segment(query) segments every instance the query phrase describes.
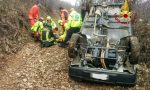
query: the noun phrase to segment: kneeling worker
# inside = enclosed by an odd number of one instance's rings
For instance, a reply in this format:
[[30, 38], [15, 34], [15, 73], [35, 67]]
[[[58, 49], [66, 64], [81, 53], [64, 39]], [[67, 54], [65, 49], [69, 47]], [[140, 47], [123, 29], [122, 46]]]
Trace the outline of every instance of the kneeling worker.
[[50, 46], [55, 45], [55, 41], [54, 36], [52, 30], [48, 29], [49, 28], [44, 28], [41, 32], [40, 37], [41, 43], [41, 47], [49, 47]]
[[57, 32], [58, 28], [57, 28], [56, 24], [50, 16], [47, 16], [46, 20], [47, 21], [43, 24], [50, 29], [52, 29], [54, 36], [57, 37]]
[[40, 33], [43, 28], [43, 18], [42, 17], [32, 26], [31, 30], [31, 34], [35, 41], [38, 41], [40, 36]]
[[64, 34], [65, 38], [63, 42], [61, 42], [59, 46], [61, 47], [65, 47], [67, 42], [69, 41], [73, 33], [78, 33], [79, 32], [82, 25], [82, 20], [81, 16], [78, 12], [73, 9], [75, 8], [71, 8], [71, 13], [70, 13], [68, 21], [67, 26], [65, 26], [66, 32], [65, 30], [66, 35], [65, 36]]

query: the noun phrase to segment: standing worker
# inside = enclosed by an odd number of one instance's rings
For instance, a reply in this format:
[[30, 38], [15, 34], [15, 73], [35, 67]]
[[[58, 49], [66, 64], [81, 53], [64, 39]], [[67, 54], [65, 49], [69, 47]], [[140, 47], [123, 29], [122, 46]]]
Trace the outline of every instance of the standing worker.
[[38, 2], [34, 5], [33, 5], [29, 12], [29, 16], [28, 14], [29, 17], [29, 21], [31, 25], [32, 26], [33, 26], [39, 17], [39, 9], [41, 6], [41, 4], [38, 4]]
[[65, 8], [61, 7], [59, 8], [60, 10], [60, 17], [62, 21], [62, 24], [60, 34], [63, 34], [64, 32], [64, 26], [66, 22], [67, 24], [68, 18], [68, 12]]
[[69, 41], [73, 33], [75, 33], [79, 32], [82, 24], [82, 19], [80, 14], [76, 11], [75, 10], [74, 8], [71, 8], [71, 12], [69, 16], [67, 26], [65, 26], [65, 27], [67, 31], [66, 30], [66, 35], [64, 41], [60, 43], [59, 47], [60, 46], [61, 47], [65, 47], [67, 42]]

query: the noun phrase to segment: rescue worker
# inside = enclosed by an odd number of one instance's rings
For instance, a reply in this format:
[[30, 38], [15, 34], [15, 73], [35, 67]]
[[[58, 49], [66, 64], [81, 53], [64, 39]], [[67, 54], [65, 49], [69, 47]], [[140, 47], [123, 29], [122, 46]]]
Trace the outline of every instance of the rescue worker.
[[35, 41], [38, 41], [39, 40], [40, 32], [42, 31], [43, 27], [43, 18], [42, 17], [32, 26], [31, 30], [31, 34]]
[[49, 47], [55, 44], [56, 44], [55, 41], [52, 30], [49, 30], [49, 28], [43, 28], [43, 29], [40, 34], [41, 47]]
[[69, 16], [67, 25], [65, 27], [66, 31], [66, 35], [64, 41], [60, 43], [59, 47], [60, 46], [61, 47], [65, 47], [67, 42], [69, 41], [73, 33], [75, 33], [79, 32], [82, 24], [82, 19], [80, 14], [76, 11], [75, 10], [74, 8], [71, 8], [71, 12]]
[[62, 21], [62, 25], [63, 25], [67, 22], [68, 18], [68, 11], [62, 7], [58, 8], [60, 9], [60, 16]]
[[47, 24], [47, 26], [51, 27], [53, 32], [56, 32], [57, 27], [55, 22], [54, 22], [50, 16], [47, 16], [45, 24]]
[[62, 23], [62, 20], [58, 20], [58, 23], [61, 27]]
[[58, 35], [60, 36], [64, 34], [65, 30], [65, 26], [63, 24], [62, 20], [58, 20], [59, 29], [58, 30]]
[[62, 21], [61, 29], [60, 34], [63, 34], [65, 29], [64, 28], [64, 24], [67, 23], [68, 19], [68, 12], [65, 8], [61, 7], [59, 8], [60, 10], [60, 17]]
[[[56, 39], [57, 42], [64, 42], [67, 32], [68, 27], [67, 26], [69, 24], [65, 23], [64, 27], [65, 27], [65, 31], [64, 32], [63, 35], [60, 36], [58, 39]], [[61, 21], [60, 21], [61, 22]], [[60, 24], [61, 24], [61, 23]]]
[[37, 4], [33, 5], [29, 12], [29, 16], [28, 14], [29, 18], [29, 21], [31, 25], [32, 26], [33, 26], [39, 17], [39, 9], [41, 6], [41, 4], [38, 4], [38, 1]]
[[58, 29], [55, 22], [54, 22], [50, 16], [47, 16], [46, 21], [45, 23], [44, 21], [44, 26], [48, 27], [50, 31], [51, 30], [52, 31], [56, 39], [58, 36], [57, 35], [57, 31]]

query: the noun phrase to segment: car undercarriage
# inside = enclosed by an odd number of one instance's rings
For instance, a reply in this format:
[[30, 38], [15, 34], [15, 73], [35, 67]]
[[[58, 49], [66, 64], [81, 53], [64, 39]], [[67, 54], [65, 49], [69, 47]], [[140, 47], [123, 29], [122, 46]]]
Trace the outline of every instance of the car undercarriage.
[[[121, 10], [122, 3], [118, 3], [116, 4], [112, 3], [107, 5], [107, 8], [106, 6], [104, 7], [101, 3], [99, 4], [94, 4], [93, 7], [90, 12], [95, 12], [91, 14], [87, 13], [84, 20], [82, 27], [79, 33], [73, 34], [71, 38], [69, 43], [68, 54], [71, 59], [71, 62], [69, 68], [69, 76], [74, 79], [92, 81], [106, 83], [116, 84], [135, 85], [136, 83], [136, 65], [138, 62], [138, 57], [140, 52], [139, 45], [137, 37], [133, 36], [132, 31], [132, 26], [131, 22], [128, 22], [130, 20], [124, 20], [121, 16], [120, 18], [119, 14]], [[126, 22], [128, 23], [119, 23], [121, 22]], [[117, 17], [120, 21], [116, 20]]]

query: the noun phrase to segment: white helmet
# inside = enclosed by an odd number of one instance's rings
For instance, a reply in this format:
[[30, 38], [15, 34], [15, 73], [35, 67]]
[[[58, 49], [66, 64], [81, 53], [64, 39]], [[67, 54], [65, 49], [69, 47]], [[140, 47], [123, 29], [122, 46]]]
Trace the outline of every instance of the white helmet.
[[48, 20], [50, 20], [53, 19], [49, 16], [48, 15], [46, 19]]

